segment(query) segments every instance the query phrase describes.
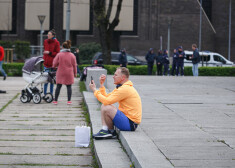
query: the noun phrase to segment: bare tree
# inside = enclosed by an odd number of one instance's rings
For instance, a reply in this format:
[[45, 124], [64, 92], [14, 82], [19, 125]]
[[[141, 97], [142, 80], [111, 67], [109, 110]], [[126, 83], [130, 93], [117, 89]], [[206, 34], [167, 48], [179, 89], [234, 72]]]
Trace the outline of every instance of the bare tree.
[[96, 24], [98, 28], [99, 32], [100, 41], [102, 49], [103, 54], [103, 58], [104, 64], [110, 64], [111, 62], [111, 45], [113, 37], [113, 33], [115, 28], [119, 23], [119, 18], [122, 5], [122, 0], [118, 0], [118, 3], [116, 13], [114, 18], [111, 23], [110, 20], [110, 18], [113, 6], [113, 0], [109, 0], [108, 8], [106, 11], [106, 0], [93, 0], [93, 6], [95, 18], [96, 20]]

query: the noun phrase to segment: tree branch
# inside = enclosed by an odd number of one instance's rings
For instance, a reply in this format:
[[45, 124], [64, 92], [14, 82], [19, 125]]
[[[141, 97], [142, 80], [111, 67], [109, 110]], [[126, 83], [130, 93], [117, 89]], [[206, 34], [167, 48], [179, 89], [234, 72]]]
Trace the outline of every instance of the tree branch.
[[121, 13], [122, 1], [124, 0], [119, 0], [118, 2], [117, 9], [115, 17], [112, 22], [109, 26], [109, 31], [115, 30], [113, 29], [118, 25], [119, 21], [120, 11]]
[[113, 0], [109, 0], [109, 4], [107, 12], [106, 19], [109, 20], [111, 15], [112, 8], [113, 4]]

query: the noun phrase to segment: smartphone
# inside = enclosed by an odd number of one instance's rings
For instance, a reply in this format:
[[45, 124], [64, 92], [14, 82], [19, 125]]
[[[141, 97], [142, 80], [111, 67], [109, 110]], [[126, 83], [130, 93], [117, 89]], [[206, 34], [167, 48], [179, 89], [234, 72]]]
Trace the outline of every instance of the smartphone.
[[93, 83], [92, 80], [93, 82], [93, 77], [91, 75], [91, 84], [93, 84]]

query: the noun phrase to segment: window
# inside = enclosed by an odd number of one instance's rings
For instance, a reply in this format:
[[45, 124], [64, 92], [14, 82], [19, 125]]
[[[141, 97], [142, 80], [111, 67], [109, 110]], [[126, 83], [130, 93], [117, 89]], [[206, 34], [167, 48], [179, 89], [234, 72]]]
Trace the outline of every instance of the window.
[[200, 55], [201, 57], [201, 61], [206, 62], [210, 61], [210, 55]]
[[127, 61], [135, 61], [137, 60], [133, 57], [129, 55], [127, 55]]
[[222, 57], [217, 55], [213, 55], [214, 61], [221, 62], [225, 64], [226, 62]]

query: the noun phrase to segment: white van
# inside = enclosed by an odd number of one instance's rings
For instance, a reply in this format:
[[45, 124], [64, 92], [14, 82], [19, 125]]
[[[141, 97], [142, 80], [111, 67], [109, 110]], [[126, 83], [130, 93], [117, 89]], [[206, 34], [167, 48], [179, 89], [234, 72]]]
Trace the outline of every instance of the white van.
[[[201, 51], [203, 52], [199, 52], [200, 56], [201, 56], [201, 60], [198, 66], [216, 67], [231, 67], [233, 66], [233, 62], [230, 61], [225, 58], [221, 55], [220, 54], [208, 51]], [[185, 51], [186, 58], [184, 60], [184, 66], [192, 66], [192, 60], [188, 59], [193, 55], [193, 51], [189, 51], [185, 50], [184, 53]]]

